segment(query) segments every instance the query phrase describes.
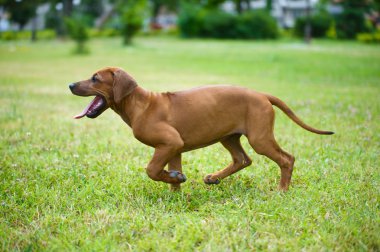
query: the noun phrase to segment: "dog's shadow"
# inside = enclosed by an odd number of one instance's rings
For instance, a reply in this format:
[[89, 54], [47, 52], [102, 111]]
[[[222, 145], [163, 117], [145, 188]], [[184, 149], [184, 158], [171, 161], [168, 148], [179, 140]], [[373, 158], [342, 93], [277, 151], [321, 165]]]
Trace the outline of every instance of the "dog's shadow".
[[144, 200], [146, 208], [152, 207], [165, 209], [165, 211], [170, 213], [189, 212], [197, 212], [202, 211], [208, 208], [214, 208], [223, 205], [228, 205], [233, 208], [238, 207], [254, 198], [268, 198], [269, 195], [278, 193], [275, 182], [270, 185], [261, 185], [249, 179], [242, 176], [234, 176], [236, 177], [224, 179], [220, 185], [206, 185], [202, 182], [197, 180], [191, 180], [182, 185], [182, 191], [170, 191], [169, 186], [164, 184], [159, 186], [159, 188], [149, 185], [143, 186], [136, 197]]

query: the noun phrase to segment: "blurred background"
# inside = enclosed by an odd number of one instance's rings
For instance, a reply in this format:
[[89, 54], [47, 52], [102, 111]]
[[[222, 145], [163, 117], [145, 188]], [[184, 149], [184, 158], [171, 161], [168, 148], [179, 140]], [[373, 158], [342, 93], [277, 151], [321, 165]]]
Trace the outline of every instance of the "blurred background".
[[[285, 251], [380, 251], [379, 183], [380, 129], [380, 46], [379, 17], [380, 5], [378, 0], [191, 0], [0, 0], [0, 251]], [[282, 99], [307, 123], [317, 128], [337, 132], [329, 138], [311, 134], [292, 123], [282, 112], [276, 113], [275, 136], [281, 147], [295, 156], [297, 160], [291, 190], [286, 194], [278, 193], [279, 170], [275, 162], [255, 154], [243, 136], [242, 145], [253, 160], [253, 166], [227, 178], [217, 187], [206, 187], [202, 180], [204, 176], [225, 167], [231, 160], [229, 153], [219, 144], [187, 153], [183, 157], [184, 172], [188, 178], [180, 194], [170, 194], [166, 184], [151, 181], [144, 171], [155, 150], [138, 142], [116, 113], [108, 110], [96, 119], [73, 120], [72, 116], [82, 111], [92, 98], [71, 95], [68, 84], [91, 77], [95, 71], [106, 66], [120, 66], [133, 76], [142, 87], [154, 91], [176, 91], [203, 85], [226, 84], [237, 85], [272, 94]]]
[[152, 35], [167, 34], [186, 38], [197, 37], [232, 39], [274, 39], [294, 37], [304, 39], [307, 43], [312, 38], [344, 39], [357, 40], [368, 43], [380, 43], [380, 18], [379, 14], [380, 6], [379, 1], [373, 0], [192, 0], [186, 1], [174, 0], [5, 0], [0, 0], [0, 40], [24, 40], [29, 39], [33, 41], [60, 38], [60, 39], [71, 38], [77, 42], [77, 53], [86, 52], [85, 43], [96, 37], [121, 37], [124, 44], [130, 44], [136, 34]]

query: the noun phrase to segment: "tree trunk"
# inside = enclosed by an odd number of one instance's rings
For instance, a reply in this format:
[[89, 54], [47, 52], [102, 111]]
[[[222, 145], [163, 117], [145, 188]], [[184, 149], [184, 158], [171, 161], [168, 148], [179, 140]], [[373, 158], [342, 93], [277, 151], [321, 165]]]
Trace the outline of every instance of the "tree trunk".
[[155, 24], [157, 23], [157, 19], [161, 5], [155, 1], [152, 2], [153, 6], [152, 9], [152, 13], [151, 24]]
[[252, 1], [249, 0], [245, 0], [247, 11], [251, 10], [251, 6], [250, 2]]
[[272, 0], [266, 0], [266, 9], [268, 12], [269, 14], [271, 12], [272, 8]]
[[311, 12], [310, 0], [306, 0], [307, 5], [306, 10], [306, 20], [304, 33], [304, 37], [305, 43], [310, 44], [311, 42], [312, 35], [311, 18], [310, 12]]
[[242, 4], [242, 0], [235, 0], [235, 7], [238, 14], [241, 14], [243, 11]]
[[37, 40], [37, 17], [36, 15], [32, 18], [32, 22], [31, 26], [32, 24], [31, 37], [31, 41], [34, 42]]
[[115, 12], [115, 5], [113, 5], [110, 10], [107, 11], [103, 13], [99, 19], [100, 20], [97, 20], [95, 27], [100, 30], [105, 24], [113, 15]]
[[73, 8], [73, 0], [63, 0], [63, 13], [65, 17], [67, 17], [71, 16], [71, 15]]

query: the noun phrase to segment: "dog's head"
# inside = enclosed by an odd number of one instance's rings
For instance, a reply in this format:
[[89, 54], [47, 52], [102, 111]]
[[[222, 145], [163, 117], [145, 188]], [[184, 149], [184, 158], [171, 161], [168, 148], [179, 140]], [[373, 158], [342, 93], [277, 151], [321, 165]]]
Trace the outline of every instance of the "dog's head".
[[98, 71], [88, 79], [68, 85], [72, 93], [79, 96], [96, 96], [82, 112], [73, 118], [79, 119], [85, 116], [91, 118], [95, 118], [105, 111], [105, 110], [118, 104], [135, 89], [137, 85], [136, 81], [129, 75], [126, 72], [119, 68], [108, 67]]

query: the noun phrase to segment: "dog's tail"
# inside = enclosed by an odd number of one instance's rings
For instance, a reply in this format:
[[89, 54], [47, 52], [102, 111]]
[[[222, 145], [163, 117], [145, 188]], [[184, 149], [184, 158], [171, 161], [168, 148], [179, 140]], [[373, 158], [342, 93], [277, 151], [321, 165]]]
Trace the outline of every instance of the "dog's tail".
[[283, 111], [288, 117], [301, 127], [304, 128], [304, 129], [317, 134], [326, 135], [331, 135], [335, 133], [331, 131], [324, 131], [316, 129], [306, 124], [294, 114], [294, 113], [283, 101], [278, 98], [271, 95], [265, 94], [265, 95], [271, 103], [273, 105], [277, 107]]

